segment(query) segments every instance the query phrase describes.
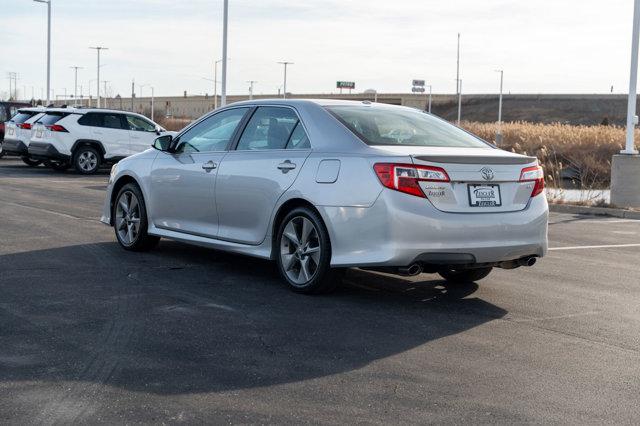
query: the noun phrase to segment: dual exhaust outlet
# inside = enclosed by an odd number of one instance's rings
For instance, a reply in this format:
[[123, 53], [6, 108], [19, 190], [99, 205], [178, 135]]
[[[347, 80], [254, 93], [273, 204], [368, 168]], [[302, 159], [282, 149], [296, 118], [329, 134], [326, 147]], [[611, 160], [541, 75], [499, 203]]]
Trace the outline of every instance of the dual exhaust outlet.
[[[499, 262], [495, 264], [491, 264], [483, 265], [481, 266], [494, 266], [499, 267], [505, 269], [514, 269], [523, 266], [531, 267], [537, 262], [536, 256], [529, 256], [518, 259], [507, 261]], [[415, 262], [409, 265], [410, 266], [396, 268], [395, 272], [399, 275], [406, 276], [414, 276], [419, 274], [423, 272], [423, 264]]]

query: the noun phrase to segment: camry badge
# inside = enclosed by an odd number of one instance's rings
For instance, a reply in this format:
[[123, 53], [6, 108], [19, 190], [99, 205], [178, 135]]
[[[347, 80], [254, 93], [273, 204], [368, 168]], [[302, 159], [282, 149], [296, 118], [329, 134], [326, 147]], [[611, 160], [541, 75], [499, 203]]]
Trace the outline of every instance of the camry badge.
[[489, 181], [494, 179], [494, 174], [493, 170], [487, 167], [483, 167], [480, 171], [482, 176], [485, 180]]

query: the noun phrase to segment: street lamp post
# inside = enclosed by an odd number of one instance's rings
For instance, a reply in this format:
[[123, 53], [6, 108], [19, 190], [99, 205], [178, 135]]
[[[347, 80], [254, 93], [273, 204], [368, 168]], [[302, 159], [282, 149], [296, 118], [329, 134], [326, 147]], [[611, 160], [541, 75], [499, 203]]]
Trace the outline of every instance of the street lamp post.
[[615, 206], [640, 208], [640, 156], [634, 145], [634, 133], [638, 120], [636, 115], [638, 56], [640, 29], [640, 0], [634, 0], [634, 6], [631, 51], [631, 58], [627, 116], [625, 149], [618, 154], [613, 156], [611, 167], [611, 203]]
[[496, 137], [496, 145], [500, 145], [502, 141], [501, 125], [502, 123], [502, 111], [503, 89], [503, 70], [495, 70], [500, 73], [500, 85], [499, 100], [498, 117], [498, 121]]
[[46, 83], [47, 91], [47, 106], [50, 102], [50, 79], [51, 57], [51, 0], [33, 0], [36, 2], [43, 3], [47, 4], [47, 85]]
[[290, 65], [294, 64], [293, 62], [283, 61], [277, 63], [284, 65], [284, 70], [283, 89], [283, 99], [286, 99], [287, 89], [287, 66]]
[[227, 75], [227, 44], [228, 22], [228, 0], [224, 0], [223, 11], [223, 36], [222, 59], [222, 71], [221, 94], [221, 106], [226, 106], [226, 97]]
[[97, 108], [100, 108], [100, 54], [101, 50], [108, 50], [108, 48], [99, 46], [95, 47], [88, 47], [97, 51]]
[[432, 85], [427, 85], [428, 89], [429, 87], [428, 104], [428, 112], [431, 113], [432, 101]]
[[75, 66], [71, 66], [70, 68], [74, 69], [74, 105], [77, 106], [77, 86], [78, 88], [77, 79], [78, 69], [83, 69], [83, 67]]
[[460, 126], [461, 118], [461, 112], [462, 92], [462, 79], [459, 79], [458, 82], [458, 102], [457, 121], [457, 125]]

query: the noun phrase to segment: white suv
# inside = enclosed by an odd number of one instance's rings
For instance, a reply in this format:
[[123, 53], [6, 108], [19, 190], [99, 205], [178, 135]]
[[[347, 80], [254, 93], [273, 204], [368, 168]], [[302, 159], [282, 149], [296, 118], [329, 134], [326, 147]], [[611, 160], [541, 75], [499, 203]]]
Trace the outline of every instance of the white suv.
[[30, 158], [28, 154], [28, 147], [32, 134], [32, 124], [36, 121], [43, 115], [45, 108], [41, 107], [28, 107], [26, 108], [20, 108], [10, 120], [5, 123], [5, 136], [1, 146], [3, 154], [19, 156], [26, 164], [32, 167], [38, 166], [43, 161]]
[[123, 111], [103, 109], [56, 108], [50, 109], [34, 123], [32, 137], [27, 151], [31, 158], [45, 160], [56, 170], [65, 170], [72, 166], [81, 174], [92, 174], [97, 172], [101, 164], [116, 162], [123, 158], [148, 149], [156, 138], [167, 130], [142, 115]]

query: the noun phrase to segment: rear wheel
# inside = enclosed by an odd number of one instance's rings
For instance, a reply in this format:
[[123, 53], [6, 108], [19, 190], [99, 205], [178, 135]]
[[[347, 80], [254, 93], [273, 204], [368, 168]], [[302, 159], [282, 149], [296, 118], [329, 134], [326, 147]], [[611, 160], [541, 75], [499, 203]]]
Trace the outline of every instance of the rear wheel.
[[148, 235], [147, 231], [148, 227], [146, 207], [142, 193], [137, 185], [131, 183], [124, 186], [118, 193], [112, 213], [115, 233], [118, 241], [124, 249], [134, 251], [146, 251], [156, 246], [160, 239], [159, 237]]
[[492, 267], [488, 267], [484, 268], [480, 268], [459, 270], [452, 269], [442, 270], [438, 272], [441, 277], [450, 282], [457, 283], [468, 283], [478, 281], [488, 276], [492, 269]]
[[293, 291], [308, 294], [328, 293], [335, 289], [340, 283], [344, 270], [330, 268], [331, 250], [328, 232], [320, 217], [311, 209], [304, 207], [299, 207], [288, 213], [282, 221], [278, 230], [276, 242], [276, 260], [280, 273]]
[[35, 167], [43, 163], [41, 162], [43, 161], [33, 159], [27, 156], [22, 156], [21, 158], [23, 162], [27, 165], [31, 167]]
[[93, 174], [97, 172], [100, 166], [101, 160], [100, 156], [97, 150], [90, 146], [80, 146], [75, 152], [73, 158], [73, 164], [77, 172], [84, 174]]

